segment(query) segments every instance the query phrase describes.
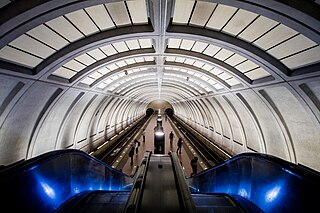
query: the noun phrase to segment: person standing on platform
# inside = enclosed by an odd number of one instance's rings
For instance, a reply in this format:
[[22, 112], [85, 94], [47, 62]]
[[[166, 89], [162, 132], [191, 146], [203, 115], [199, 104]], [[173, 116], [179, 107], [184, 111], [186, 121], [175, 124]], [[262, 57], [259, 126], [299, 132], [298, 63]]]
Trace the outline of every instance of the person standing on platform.
[[137, 140], [135, 140], [135, 147], [136, 155], [138, 155], [139, 145], [140, 147], [140, 142]]
[[179, 154], [181, 154], [181, 151], [183, 142], [181, 136], [178, 140], [177, 145], [177, 154], [179, 150]]
[[132, 144], [130, 145], [129, 156], [131, 160], [130, 164], [132, 167], [133, 163], [134, 149], [134, 148]]
[[143, 142], [145, 142], [145, 133], [146, 135], [145, 130], [144, 128], [142, 134], [143, 138]]
[[192, 171], [191, 176], [198, 174], [197, 173], [197, 164], [198, 158], [196, 157], [194, 157], [191, 161], [190, 163], [192, 168]]
[[173, 132], [171, 131], [169, 135], [170, 147], [172, 147], [172, 145], [174, 137], [175, 137]]

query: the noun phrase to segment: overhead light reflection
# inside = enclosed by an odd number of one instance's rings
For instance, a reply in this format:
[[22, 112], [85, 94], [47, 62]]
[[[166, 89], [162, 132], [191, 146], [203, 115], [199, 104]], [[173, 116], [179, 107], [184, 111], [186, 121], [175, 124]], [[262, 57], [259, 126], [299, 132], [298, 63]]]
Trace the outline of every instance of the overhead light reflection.
[[271, 202], [277, 198], [279, 194], [281, 188], [280, 186], [276, 186], [270, 190], [266, 193], [266, 197], [265, 198], [266, 202]]
[[158, 131], [154, 133], [158, 136], [163, 136], [164, 134], [164, 132]]
[[46, 183], [42, 182], [40, 183], [42, 187], [44, 190], [44, 191], [50, 198], [55, 199], [55, 194], [54, 190]]
[[242, 188], [241, 190], [240, 188], [238, 194], [243, 197], [248, 197], [248, 191], [247, 193], [246, 189]]

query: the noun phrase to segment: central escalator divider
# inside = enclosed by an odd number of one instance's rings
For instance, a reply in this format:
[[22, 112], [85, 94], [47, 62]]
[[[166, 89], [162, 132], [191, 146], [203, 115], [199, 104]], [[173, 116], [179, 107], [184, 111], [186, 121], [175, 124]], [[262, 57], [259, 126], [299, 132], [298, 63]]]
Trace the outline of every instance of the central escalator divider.
[[166, 212], [168, 213], [173, 212], [179, 212], [183, 213], [194, 212], [195, 208], [190, 191], [186, 182], [185, 177], [176, 153], [162, 154], [149, 154], [149, 156], [145, 154], [145, 158], [142, 162], [137, 173], [125, 210], [126, 213], [141, 212], [151, 212], [155, 213]]

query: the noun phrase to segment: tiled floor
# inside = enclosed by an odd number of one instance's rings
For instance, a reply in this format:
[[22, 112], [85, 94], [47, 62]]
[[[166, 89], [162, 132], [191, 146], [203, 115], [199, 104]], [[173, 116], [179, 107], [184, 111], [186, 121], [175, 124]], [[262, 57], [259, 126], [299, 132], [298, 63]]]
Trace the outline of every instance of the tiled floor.
[[[139, 148], [138, 155], [133, 156], [134, 162], [133, 166], [130, 166], [130, 159], [128, 158], [124, 164], [119, 164], [119, 166], [123, 166], [122, 171], [127, 174], [130, 175], [135, 165], [140, 165], [142, 159], [146, 151], [152, 151], [153, 153], [154, 145], [154, 128], [156, 125], [156, 121], [157, 117], [155, 114], [150, 120], [148, 125], [146, 127], [146, 140], [143, 144], [142, 136], [138, 139], [141, 143], [140, 147]], [[178, 137], [175, 135], [175, 136], [172, 147], [170, 147], [169, 138], [169, 134], [171, 130], [173, 130], [169, 122], [165, 117], [163, 114], [162, 119], [162, 124], [165, 134], [165, 153], [169, 153], [169, 151], [171, 151], [176, 152], [177, 146]], [[190, 160], [185, 151], [183, 146], [182, 151], [182, 153], [177, 155], [182, 163], [185, 173], [186, 176], [189, 176], [191, 172]]]

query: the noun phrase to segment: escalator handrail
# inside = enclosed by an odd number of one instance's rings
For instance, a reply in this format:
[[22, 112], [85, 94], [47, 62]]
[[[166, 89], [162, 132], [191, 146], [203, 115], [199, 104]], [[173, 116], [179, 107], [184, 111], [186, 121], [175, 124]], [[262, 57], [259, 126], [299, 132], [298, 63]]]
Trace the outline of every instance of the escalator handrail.
[[[260, 153], [244, 152], [246, 153], [241, 153], [210, 168], [206, 170], [203, 170], [193, 177], [194, 177], [203, 175], [202, 174], [210, 172], [220, 167], [226, 166], [228, 164], [234, 161], [236, 161], [243, 158], [248, 158], [257, 159], [261, 161], [265, 161], [282, 168], [295, 174], [316, 185], [320, 185], [320, 172], [313, 170], [310, 168], [307, 169], [299, 165], [293, 163], [272, 155]], [[191, 179], [192, 177], [188, 177]]]
[[183, 207], [183, 212], [190, 213], [196, 212], [196, 208], [194, 203], [193, 200], [188, 184], [187, 184], [185, 176], [181, 166], [180, 161], [176, 153], [172, 153], [170, 154], [172, 161], [174, 174], [175, 174], [177, 182], [177, 186], [181, 200]]
[[83, 151], [75, 149], [62, 149], [60, 150], [56, 150], [48, 152], [22, 162], [11, 167], [6, 168], [0, 171], [0, 179], [5, 178], [7, 178], [20, 172], [26, 171], [36, 166], [38, 166], [55, 158], [60, 157], [63, 155], [81, 155], [92, 160], [97, 162], [97, 163], [101, 164], [110, 170], [128, 177], [130, 176], [117, 170], [113, 168], [109, 165], [105, 163], [90, 155]]
[[146, 152], [143, 159], [142, 160], [139, 168], [136, 174], [132, 189], [131, 190], [130, 195], [126, 204], [124, 212], [127, 213], [134, 213], [138, 212], [141, 203], [142, 195], [145, 183], [145, 181], [149, 164], [152, 152]]

